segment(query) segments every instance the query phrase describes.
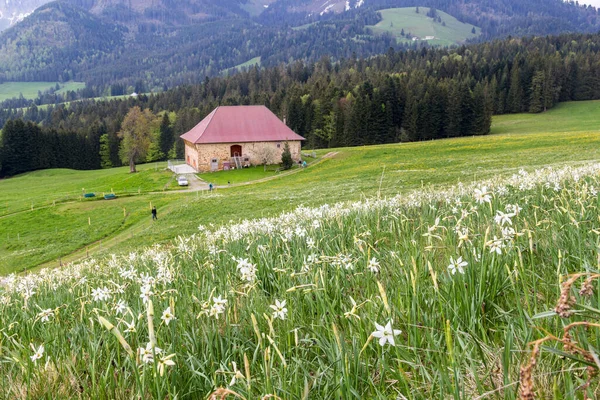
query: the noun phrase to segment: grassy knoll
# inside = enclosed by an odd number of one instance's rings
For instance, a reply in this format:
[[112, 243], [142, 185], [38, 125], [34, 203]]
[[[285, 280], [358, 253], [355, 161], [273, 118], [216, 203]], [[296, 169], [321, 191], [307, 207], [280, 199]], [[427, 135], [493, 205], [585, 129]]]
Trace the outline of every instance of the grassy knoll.
[[[512, 174], [522, 167], [530, 168], [559, 163], [575, 163], [600, 159], [600, 135], [598, 128], [590, 129], [599, 122], [598, 113], [592, 112], [600, 102], [583, 102], [562, 105], [544, 114], [495, 117], [491, 136], [459, 138], [426, 142], [325, 150], [318, 151], [319, 156], [331, 151], [338, 151], [337, 155], [303, 171], [263, 183], [218, 190], [212, 193], [183, 193], [158, 196], [169, 202], [159, 207], [159, 222], [154, 224], [132, 225], [128, 228], [105, 229], [120, 237], [107, 246], [92, 249], [102, 252], [119, 251], [157, 242], [163, 242], [182, 234], [187, 235], [197, 232], [198, 224], [222, 223], [248, 218], [267, 216], [303, 205], [318, 205], [344, 200], [354, 200], [377, 195], [388, 196], [424, 186], [438, 186], [470, 181], [499, 174]], [[96, 181], [99, 185], [110, 178], [111, 171], [73, 172], [85, 181]], [[23, 175], [0, 183], [0, 196], [5, 196], [4, 185], [11, 183], [12, 198], [29, 195], [20, 193]], [[34, 225], [17, 224], [9, 226], [0, 226], [0, 238], [10, 230], [11, 238], [20, 230], [22, 235], [35, 231]], [[214, 183], [226, 184], [236, 171], [215, 174]], [[55, 246], [65, 254], [76, 249], [57, 242]], [[142, 207], [141, 216], [146, 213], [149, 199], [132, 207]], [[115, 221], [106, 224], [114, 228], [122, 217], [121, 212], [114, 214]], [[579, 116], [573, 119], [552, 117], [564, 113]], [[162, 175], [156, 187], [161, 187], [170, 177]], [[521, 118], [531, 122], [521, 124], [510, 122]], [[11, 256], [8, 250], [4, 259], [10, 265]], [[81, 190], [82, 184], [77, 183], [71, 190]], [[61, 178], [53, 192], [60, 192]], [[45, 220], [44, 212], [53, 211], [40, 211], [39, 220]], [[118, 205], [127, 199], [116, 199]], [[141, 174], [130, 179], [143, 178]], [[31, 261], [28, 266], [36, 265]], [[92, 219], [98, 218], [92, 213]], [[545, 122], [554, 119], [552, 123]]]
[[410, 42], [413, 38], [408, 38], [401, 36], [401, 31], [404, 30], [405, 34], [411, 33], [411, 36], [415, 36], [422, 39], [428, 36], [432, 36], [436, 38], [427, 41], [433, 45], [439, 45], [448, 46], [457, 44], [478, 36], [481, 32], [480, 28], [476, 27], [476, 34], [472, 33], [473, 25], [462, 23], [452, 16], [442, 11], [436, 11], [445, 24], [433, 20], [426, 15], [430, 8], [419, 7], [419, 13], [416, 13], [416, 7], [408, 7], [406, 8], [396, 8], [380, 10], [382, 17], [382, 21], [375, 25], [370, 27], [374, 33], [390, 33], [400, 41]]
[[[1, 84], [0, 85], [0, 101], [12, 98], [18, 98], [21, 93], [25, 99], [34, 99], [38, 97], [38, 91], [44, 91], [55, 87], [57, 83], [55, 82], [6, 82]], [[85, 87], [85, 83], [81, 82], [68, 82], [64, 83], [59, 83], [60, 89], [57, 93], [63, 93], [70, 90], [77, 90]]]

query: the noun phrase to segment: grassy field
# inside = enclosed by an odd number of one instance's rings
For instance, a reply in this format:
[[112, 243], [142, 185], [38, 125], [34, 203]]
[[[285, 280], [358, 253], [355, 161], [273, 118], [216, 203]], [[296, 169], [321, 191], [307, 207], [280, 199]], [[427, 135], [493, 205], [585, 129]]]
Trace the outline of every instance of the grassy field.
[[416, 7], [410, 7], [406, 8], [396, 8], [380, 10], [383, 19], [378, 24], [369, 27], [377, 34], [390, 33], [400, 41], [408, 42], [413, 39], [401, 36], [401, 31], [404, 30], [405, 34], [411, 33], [411, 35], [422, 39], [428, 36], [432, 36], [436, 38], [428, 41], [431, 45], [436, 45], [448, 46], [461, 43], [468, 39], [478, 36], [481, 32], [480, 27], [475, 27], [476, 33], [472, 33], [473, 25], [462, 23], [452, 16], [439, 10], [437, 12], [446, 26], [426, 16], [429, 8], [423, 7], [419, 7], [419, 14], [416, 13]]
[[99, 196], [113, 192], [120, 196], [176, 188], [172, 173], [166, 170], [166, 161], [138, 166], [138, 174], [129, 174], [129, 167], [89, 171], [79, 171], [64, 169], [43, 170], [26, 173], [14, 178], [4, 180], [0, 182], [0, 217], [17, 212], [34, 208], [46, 207], [61, 202], [78, 200], [83, 193], [95, 193]]
[[447, 189], [423, 190], [392, 198], [301, 209], [261, 220], [198, 228], [193, 236], [183, 235], [161, 247], [151, 243], [128, 254], [19, 277], [0, 278], [0, 385], [4, 398], [151, 399], [509, 399], [598, 399], [598, 351], [600, 328], [597, 219], [599, 215], [600, 164], [578, 168], [562, 168], [525, 173]]
[[[13, 98], [18, 98], [21, 93], [25, 99], [34, 99], [38, 97], [38, 91], [44, 92], [44, 91], [55, 87], [58, 82], [7, 82], [0, 84], [0, 101], [1, 101]], [[57, 93], [63, 93], [70, 90], [77, 90], [85, 87], [85, 83], [81, 82], [68, 82], [64, 83], [58, 83], [61, 88]]]
[[245, 62], [240, 64], [233, 67], [235, 69], [240, 70], [243, 68], [249, 68], [257, 65], [259, 68], [261, 64], [261, 56], [259, 56], [251, 59]]
[[[199, 224], [219, 224], [242, 219], [268, 216], [303, 205], [315, 206], [336, 201], [361, 199], [378, 195], [390, 196], [424, 186], [443, 186], [501, 174], [513, 174], [523, 167], [531, 168], [560, 163], [577, 163], [600, 159], [599, 115], [596, 111], [600, 102], [581, 102], [561, 105], [545, 114], [535, 115], [511, 115], [495, 117], [491, 136], [461, 138], [426, 142], [352, 148], [319, 150], [319, 156], [331, 151], [338, 151], [336, 156], [298, 173], [259, 184], [222, 189], [212, 192], [170, 194], [122, 198], [109, 202], [114, 209], [93, 208], [86, 214], [72, 213], [77, 225], [85, 225], [88, 216], [94, 221], [102, 220], [105, 227], [94, 237], [111, 235], [113, 240], [90, 246], [91, 251], [102, 253], [132, 249], [151, 243], [167, 241], [179, 235], [190, 235], [196, 232]], [[44, 205], [52, 201], [53, 194], [66, 193], [78, 196], [82, 189], [100, 191], [128, 189], [161, 190], [171, 179], [168, 174], [152, 172], [153, 165], [148, 165], [148, 185], [142, 188], [143, 174], [129, 175], [125, 169], [82, 172], [61, 172], [53, 179], [53, 171], [43, 171], [14, 178], [0, 182], [0, 210], [5, 213], [11, 210], [27, 210], [32, 199], [44, 199]], [[0, 223], [0, 237], [31, 237], [28, 247], [21, 249], [0, 247], [0, 254], [4, 272], [33, 267], [41, 259], [23, 257], [18, 251], [35, 251], [36, 226], [47, 225], [45, 237], [50, 237], [57, 225], [47, 224], [53, 212], [51, 208], [35, 212], [36, 218], [25, 223], [19, 215], [11, 217], [10, 223]], [[82, 241], [69, 244], [55, 243], [55, 255], [64, 255], [84, 246]], [[209, 175], [214, 184], [226, 184], [227, 180], [237, 181], [237, 171]], [[159, 205], [159, 222], [151, 223], [147, 214], [150, 200]], [[139, 218], [122, 225], [123, 215], [120, 205]], [[262, 178], [262, 168], [258, 168], [256, 178]], [[23, 186], [32, 187], [23, 194]], [[74, 174], [67, 180], [63, 174]]]
[[[145, 194], [178, 188], [170, 171], [165, 171], [166, 163], [154, 163], [138, 166], [138, 174], [128, 174], [128, 167], [94, 171], [52, 170], [36, 171], [0, 182], [0, 274], [33, 266], [40, 263], [55, 260], [68, 252], [85, 247], [102, 239], [130, 227], [149, 215], [150, 203], [163, 208], [169, 201], [164, 196]], [[103, 200], [103, 193], [115, 193], [119, 198], [109, 201]], [[90, 199], [80, 197], [85, 193], [95, 193], [97, 197]]]

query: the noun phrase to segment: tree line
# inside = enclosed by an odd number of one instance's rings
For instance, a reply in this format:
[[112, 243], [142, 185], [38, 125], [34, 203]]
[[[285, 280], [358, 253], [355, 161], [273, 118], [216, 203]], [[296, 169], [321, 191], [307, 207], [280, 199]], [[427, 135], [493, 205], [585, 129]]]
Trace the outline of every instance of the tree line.
[[[82, 101], [64, 105], [0, 111], [0, 122], [17, 118], [39, 123], [44, 131], [87, 138], [99, 149], [101, 136], [105, 135], [103, 153], [113, 167], [123, 163], [119, 153], [123, 121], [132, 108], [137, 106], [155, 116], [167, 114], [170, 135], [158, 155], [164, 157], [182, 157], [183, 145], [177, 138], [194, 126], [218, 105], [264, 104], [307, 140], [305, 146], [312, 148], [365, 145], [485, 134], [489, 132], [492, 114], [527, 112], [542, 112], [560, 101], [600, 99], [600, 34], [568, 34], [559, 36], [508, 39], [450, 49], [423, 49], [400, 52], [390, 49], [386, 54], [367, 59], [352, 56], [333, 63], [327, 56], [314, 63], [295, 62], [291, 64], [262, 69], [254, 67], [231, 76], [207, 78], [200, 84], [183, 86], [154, 95], [100, 102]], [[94, 168], [109, 165], [100, 161], [98, 151], [88, 158], [95, 161]], [[95, 126], [102, 130], [102, 135], [90, 132]], [[0, 164], [7, 162], [0, 155]]]

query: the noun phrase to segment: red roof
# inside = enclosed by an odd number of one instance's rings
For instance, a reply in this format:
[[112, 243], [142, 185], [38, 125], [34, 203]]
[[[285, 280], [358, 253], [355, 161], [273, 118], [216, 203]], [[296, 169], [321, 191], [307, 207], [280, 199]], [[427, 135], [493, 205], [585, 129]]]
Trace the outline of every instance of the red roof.
[[251, 142], [280, 141], [297, 141], [305, 139], [291, 130], [274, 114], [266, 106], [219, 106], [190, 131], [180, 136], [184, 140], [195, 144], [210, 143], [228, 143]]

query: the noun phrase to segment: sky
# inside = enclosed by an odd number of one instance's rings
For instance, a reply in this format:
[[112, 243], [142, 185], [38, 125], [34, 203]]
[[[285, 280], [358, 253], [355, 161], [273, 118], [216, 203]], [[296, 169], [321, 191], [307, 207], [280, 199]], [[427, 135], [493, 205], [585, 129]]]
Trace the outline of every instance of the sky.
[[600, 0], [581, 0], [580, 3], [581, 4], [591, 5], [595, 7], [600, 7]]

